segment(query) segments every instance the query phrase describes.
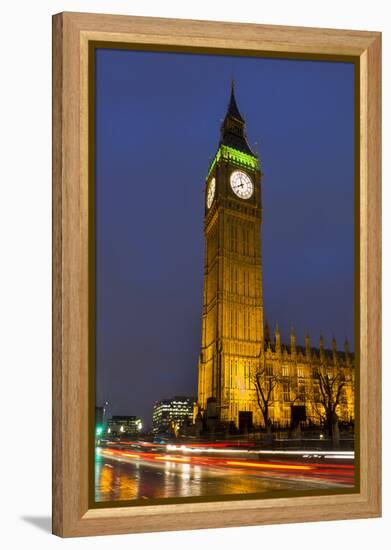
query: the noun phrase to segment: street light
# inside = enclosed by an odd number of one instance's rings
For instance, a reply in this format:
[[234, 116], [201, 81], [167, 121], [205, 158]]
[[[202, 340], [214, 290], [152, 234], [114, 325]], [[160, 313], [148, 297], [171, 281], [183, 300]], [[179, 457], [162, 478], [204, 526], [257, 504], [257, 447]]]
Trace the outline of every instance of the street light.
[[106, 400], [104, 403], [103, 408], [103, 412], [102, 416], [103, 426], [107, 425], [106, 424], [106, 415], [107, 409], [109, 405], [109, 401]]

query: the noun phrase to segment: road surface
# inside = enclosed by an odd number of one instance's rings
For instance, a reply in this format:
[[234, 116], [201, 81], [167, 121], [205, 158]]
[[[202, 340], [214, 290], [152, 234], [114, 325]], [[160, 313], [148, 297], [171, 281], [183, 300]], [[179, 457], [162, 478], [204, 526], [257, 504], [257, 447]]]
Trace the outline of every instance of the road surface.
[[290, 452], [279, 451], [274, 453], [255, 449], [235, 449], [222, 447], [175, 445], [155, 445], [144, 443], [123, 443], [97, 448], [95, 470], [95, 497], [97, 502], [178, 497], [203, 497], [260, 493], [262, 495], [290, 490], [302, 491], [312, 489], [350, 488], [354, 486], [354, 460], [353, 453], [345, 452], [341, 453], [300, 451]]

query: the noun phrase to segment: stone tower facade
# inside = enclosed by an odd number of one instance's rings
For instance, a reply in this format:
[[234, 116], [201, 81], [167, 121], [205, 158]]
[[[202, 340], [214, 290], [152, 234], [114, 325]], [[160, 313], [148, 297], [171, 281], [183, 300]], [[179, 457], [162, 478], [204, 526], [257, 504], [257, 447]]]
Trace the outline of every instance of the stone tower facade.
[[201, 350], [198, 367], [198, 408], [219, 424], [232, 423], [241, 429], [265, 425], [265, 416], [260, 405], [260, 392], [267, 394], [267, 414], [271, 423], [284, 427], [290, 424], [293, 416], [314, 424], [321, 423], [324, 410], [321, 401], [325, 391], [334, 392], [337, 402], [335, 409], [339, 419], [351, 423], [354, 418], [354, 357], [345, 341], [344, 352], [337, 351], [336, 342], [332, 340], [332, 349], [325, 349], [322, 336], [318, 348], [310, 347], [309, 335], [305, 335], [305, 347], [297, 346], [295, 331], [291, 332], [290, 345], [282, 345], [278, 326], [272, 339], [268, 325], [264, 323], [262, 274], [262, 212], [260, 160], [250, 147], [247, 140], [244, 120], [238, 108], [232, 83], [227, 112], [221, 126], [219, 147], [207, 173], [205, 189], [204, 233], [205, 237], [205, 260]]
[[199, 364], [199, 384], [198, 395], [199, 405], [206, 410], [209, 398], [209, 407], [215, 408], [215, 413], [221, 422], [253, 422], [251, 418], [256, 411], [256, 395], [251, 383], [251, 377], [260, 360], [263, 348], [263, 313], [261, 235], [262, 207], [261, 202], [261, 175], [259, 161], [247, 142], [245, 131], [245, 122], [238, 109], [232, 85], [228, 110], [221, 127], [220, 143], [206, 179], [204, 230], [205, 244], [204, 301], [202, 323], [202, 346]]

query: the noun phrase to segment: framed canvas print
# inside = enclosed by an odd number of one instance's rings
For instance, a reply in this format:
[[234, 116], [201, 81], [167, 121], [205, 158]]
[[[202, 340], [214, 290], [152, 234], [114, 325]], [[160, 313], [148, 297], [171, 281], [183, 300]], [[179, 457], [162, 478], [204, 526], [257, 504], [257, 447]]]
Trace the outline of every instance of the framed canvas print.
[[380, 33], [70, 13], [53, 17], [53, 532], [61, 537], [380, 516]]

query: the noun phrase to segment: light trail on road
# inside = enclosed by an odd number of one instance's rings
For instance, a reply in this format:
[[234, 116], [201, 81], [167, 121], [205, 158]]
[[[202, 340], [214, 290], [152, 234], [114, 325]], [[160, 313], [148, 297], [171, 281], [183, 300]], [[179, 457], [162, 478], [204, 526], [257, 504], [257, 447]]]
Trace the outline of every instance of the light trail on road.
[[[188, 453], [188, 448], [169, 446], [169, 452], [166, 446], [156, 449], [156, 445], [139, 451], [116, 448], [112, 445], [109, 449], [100, 447], [97, 452], [102, 458], [106, 458], [143, 467], [164, 468], [169, 464], [186, 465], [191, 468], [201, 468], [201, 472], [207, 476], [212, 472], [221, 475], [240, 477], [244, 476], [249, 477], [254, 476], [272, 480], [288, 481], [313, 484], [319, 482], [326, 486], [337, 487], [354, 486], [355, 469], [354, 464], [339, 463], [339, 460], [352, 460], [352, 453], [338, 453], [314, 452], [312, 457], [311, 452], [278, 452], [274, 453], [265, 451], [262, 460], [256, 460], [255, 455], [261, 455], [259, 451], [253, 449], [251, 457], [240, 457], [233, 459], [229, 453], [225, 456], [211, 456], [204, 453], [197, 454], [195, 452]], [[326, 459], [329, 454], [337, 458], [332, 461]], [[265, 454], [271, 455], [268, 459]], [[319, 462], [320, 458], [324, 462]]]

